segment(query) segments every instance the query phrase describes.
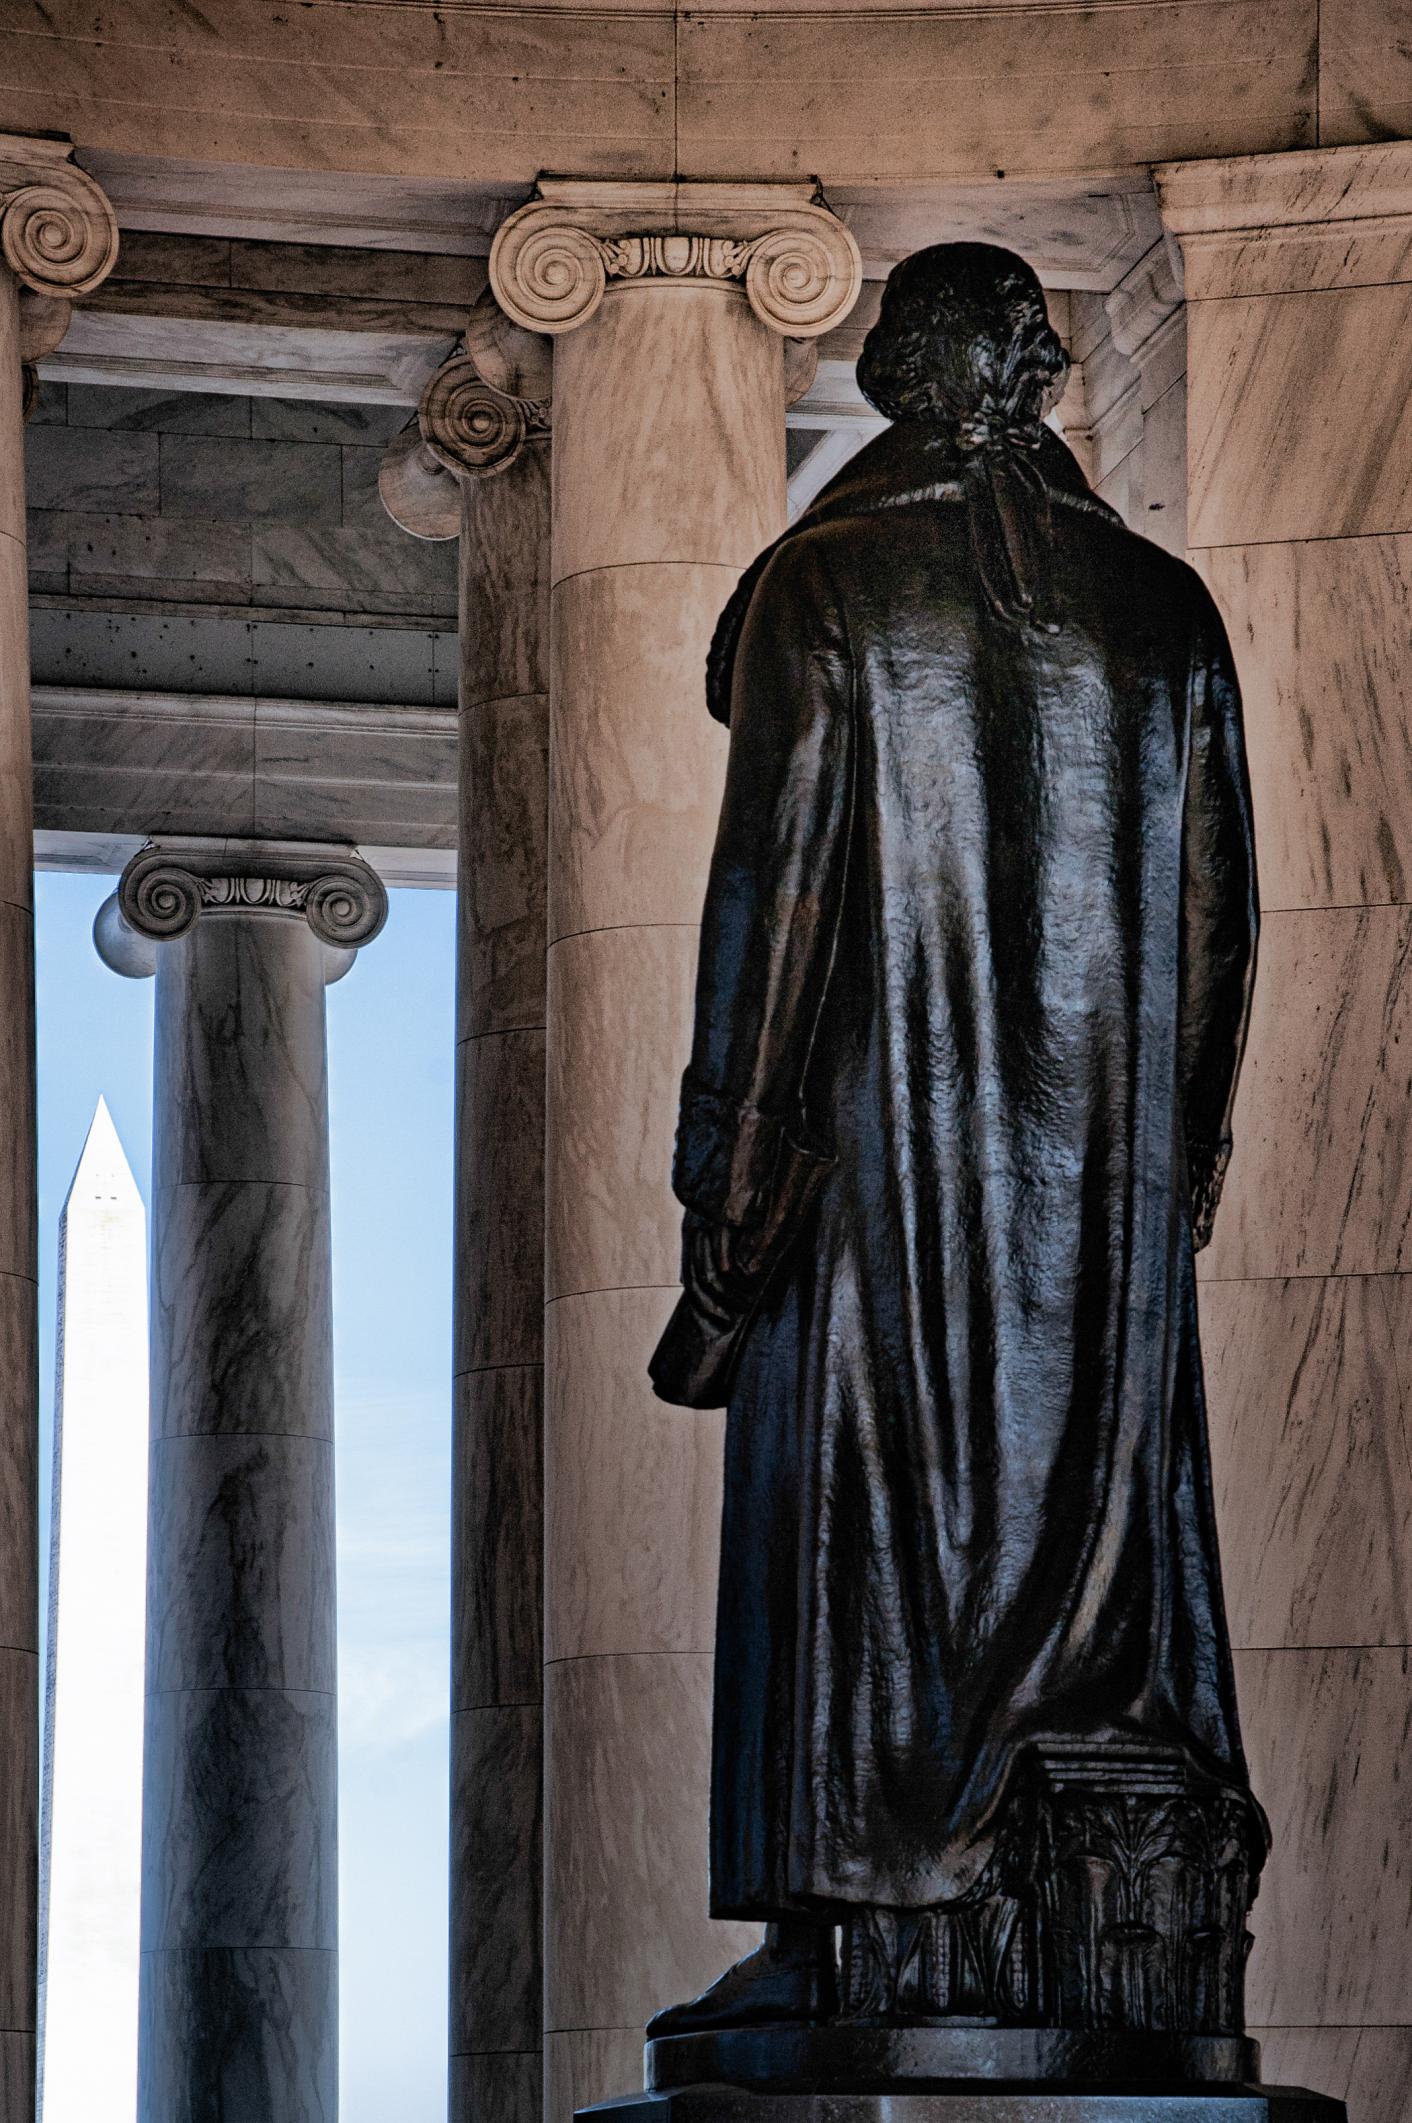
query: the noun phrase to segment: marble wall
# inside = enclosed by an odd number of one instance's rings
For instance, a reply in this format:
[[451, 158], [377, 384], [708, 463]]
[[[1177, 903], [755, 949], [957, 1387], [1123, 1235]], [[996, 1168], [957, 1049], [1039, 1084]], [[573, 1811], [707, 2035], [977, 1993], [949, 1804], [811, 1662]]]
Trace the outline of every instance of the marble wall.
[[1348, 2099], [1351, 2123], [1401, 2123], [1412, 2062], [1412, 1798], [1407, 1776], [1412, 1626], [1412, 1420], [1406, 1338], [1412, 1323], [1412, 1064], [1408, 633], [1412, 466], [1403, 317], [1412, 298], [1412, 147], [1401, 144], [1170, 168], [1160, 175], [1165, 214], [1183, 242], [1189, 330], [1191, 548], [1226, 617], [1243, 681], [1265, 914], [1255, 1011], [1235, 1122], [1235, 1155], [1214, 1242], [1201, 1264], [1201, 1303], [1228, 1603], [1252, 1775], [1272, 1819], [1275, 1849], [1255, 1913], [1249, 2004], [1269, 2076], [1310, 2084]]

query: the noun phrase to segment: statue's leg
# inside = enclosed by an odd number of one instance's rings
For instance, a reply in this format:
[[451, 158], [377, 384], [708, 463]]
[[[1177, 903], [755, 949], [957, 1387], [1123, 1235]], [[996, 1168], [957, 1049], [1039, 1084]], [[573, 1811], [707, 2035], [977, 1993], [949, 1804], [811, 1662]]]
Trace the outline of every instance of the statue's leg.
[[646, 2029], [648, 2040], [728, 2028], [785, 2022], [820, 2023], [837, 2013], [838, 1997], [834, 1928], [831, 1922], [790, 1915], [768, 1924], [761, 1946], [738, 1961], [697, 1998], [655, 2014]]

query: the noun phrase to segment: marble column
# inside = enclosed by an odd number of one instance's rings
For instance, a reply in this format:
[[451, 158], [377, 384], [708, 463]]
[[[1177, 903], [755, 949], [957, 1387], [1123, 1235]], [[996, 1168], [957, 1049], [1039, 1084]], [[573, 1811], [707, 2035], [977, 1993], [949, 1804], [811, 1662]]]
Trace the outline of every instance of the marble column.
[[331, 1288], [324, 986], [383, 925], [387, 898], [376, 875], [348, 850], [302, 844], [167, 841], [136, 856], [95, 931], [104, 960], [122, 973], [156, 972], [148, 1589], [138, 2123], [335, 2123], [337, 2111], [335, 1650]]
[[1184, 252], [1189, 350], [1190, 548], [1225, 614], [1243, 682], [1265, 918], [1250, 1043], [1234, 1125], [1235, 1156], [1200, 1286], [1227, 1589], [1253, 1779], [1273, 1819], [1274, 1852], [1255, 1914], [1249, 2002], [1269, 2076], [1347, 2096], [1351, 2123], [1399, 2123], [1412, 2070], [1412, 1780], [1407, 1776], [1412, 1632], [1412, 1364], [1412, 636], [1412, 142], [1173, 165], [1158, 173], [1164, 213]]
[[725, 740], [704, 710], [704, 663], [712, 627], [741, 570], [785, 525], [785, 338], [808, 341], [842, 320], [856, 297], [862, 272], [852, 237], [804, 186], [543, 182], [538, 198], [499, 229], [490, 280], [500, 305], [522, 327], [555, 336], [548, 873], [545, 1419], [545, 1897], [546, 2118], [564, 2123], [573, 2107], [640, 2083], [642, 2026], [655, 2007], [694, 1991], [754, 1940], [749, 1928], [706, 1920], [706, 1807], [721, 1419], [669, 1410], [651, 1397], [644, 1365], [675, 1297], [679, 1220], [668, 1182], [677, 1090], [688, 1044], [697, 926], [720, 792]]
[[62, 338], [72, 299], [98, 286], [116, 257], [116, 227], [111, 209], [97, 186], [71, 163], [68, 144], [0, 134], [0, 2058], [0, 2123], [28, 2123], [33, 2114], [35, 2056], [38, 1756], [38, 1686], [36, 1261], [31, 760], [23, 423], [34, 380], [33, 361]]
[[471, 315], [464, 349], [429, 381], [416, 426], [390, 450], [382, 480], [385, 503], [402, 526], [423, 537], [459, 536], [461, 642], [453, 1513], [449, 2123], [536, 2123], [542, 2101], [541, 1810], [542, 1774], [542, 1437], [544, 1241], [545, 841], [548, 731], [549, 344], [509, 322], [487, 297]]

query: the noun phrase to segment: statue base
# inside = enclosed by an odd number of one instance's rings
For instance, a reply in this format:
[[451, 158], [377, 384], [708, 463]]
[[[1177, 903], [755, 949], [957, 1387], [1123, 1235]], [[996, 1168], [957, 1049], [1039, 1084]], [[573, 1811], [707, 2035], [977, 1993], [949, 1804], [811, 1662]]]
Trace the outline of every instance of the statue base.
[[722, 2084], [762, 2093], [800, 2094], [905, 2093], [961, 2084], [1120, 2086], [1125, 2089], [1247, 2084], [1259, 2079], [1258, 2044], [1241, 2036], [1155, 2033], [1116, 2029], [1080, 2031], [953, 2023], [937, 2025], [831, 2023], [819, 2026], [774, 2025], [663, 2038], [646, 2044], [647, 2088], [656, 2094]]
[[1254, 2085], [1201, 2088], [1123, 2090], [1075, 2086], [953, 2085], [924, 2089], [910, 2085], [899, 2092], [764, 2093], [734, 2086], [708, 2085], [628, 2095], [578, 2111], [578, 2118], [595, 2123], [1348, 2123], [1344, 2104], [1305, 2090]]

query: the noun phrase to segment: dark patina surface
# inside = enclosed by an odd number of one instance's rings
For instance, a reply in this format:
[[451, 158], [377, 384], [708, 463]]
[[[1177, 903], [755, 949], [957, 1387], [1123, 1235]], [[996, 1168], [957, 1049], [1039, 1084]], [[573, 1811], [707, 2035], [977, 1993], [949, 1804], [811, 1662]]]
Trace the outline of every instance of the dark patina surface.
[[[984, 2020], [1014, 2024], [1238, 2035], [1247, 1912], [1266, 1842], [1241, 1748], [1216, 1546], [1193, 1271], [1219, 1198], [1255, 963], [1257, 891], [1239, 698], [1221, 619], [1193, 571], [1122, 526], [1042, 419], [1066, 364], [1029, 268], [988, 246], [943, 246], [898, 268], [859, 373], [892, 421], [741, 583], [712, 650], [711, 705], [732, 733], [728, 776], [703, 920], [694, 1047], [683, 1091], [674, 1180], [685, 1210], [682, 1301], [652, 1362], [657, 1392], [686, 1406], [728, 1405], [711, 1813], [712, 1913], [769, 1922], [767, 1946], [702, 2000], [653, 2024], [663, 2040], [758, 2022]], [[834, 1926], [843, 1926], [842, 1995], [831, 1964]]]

